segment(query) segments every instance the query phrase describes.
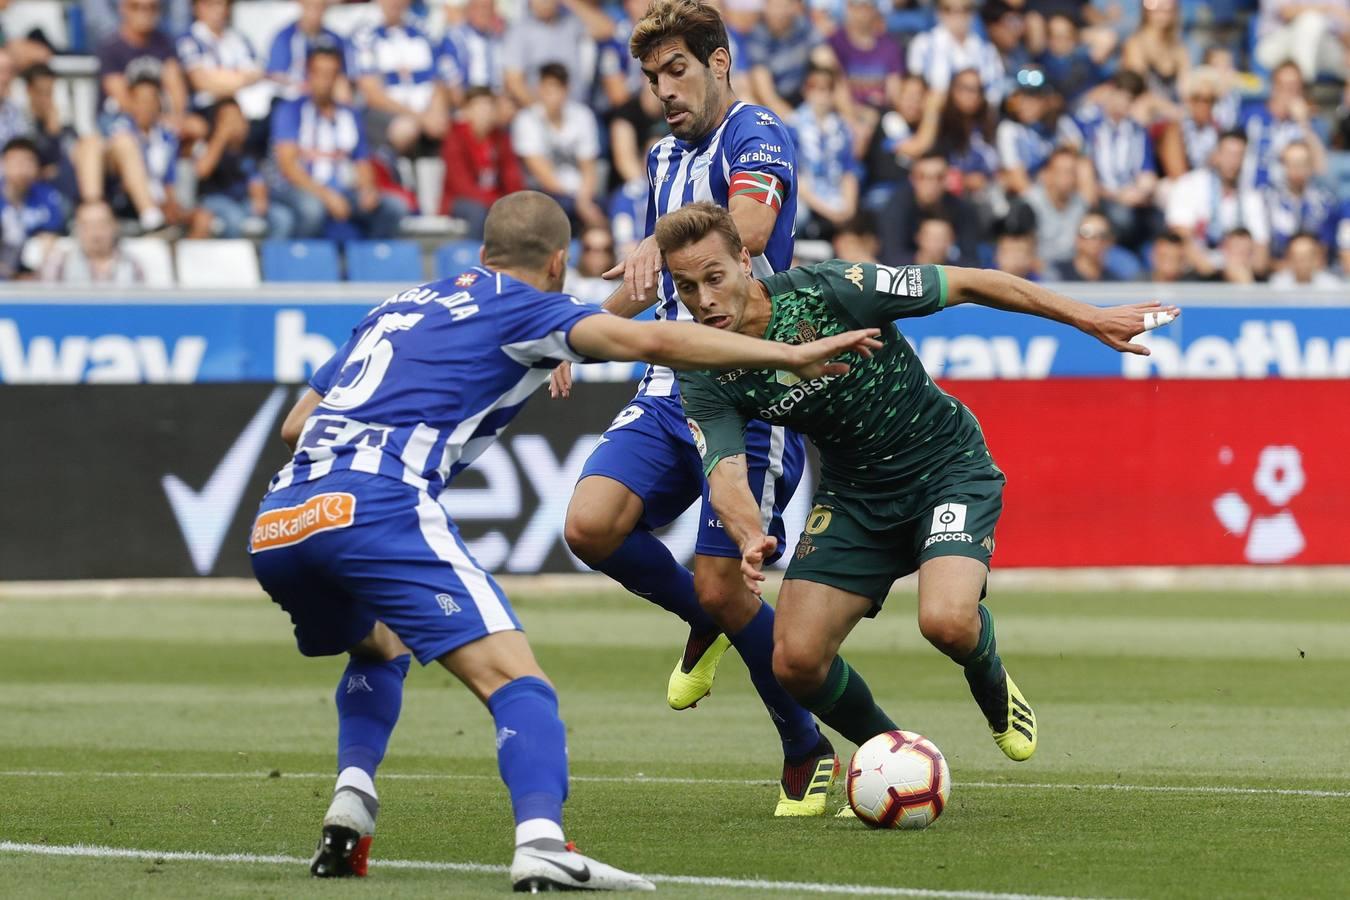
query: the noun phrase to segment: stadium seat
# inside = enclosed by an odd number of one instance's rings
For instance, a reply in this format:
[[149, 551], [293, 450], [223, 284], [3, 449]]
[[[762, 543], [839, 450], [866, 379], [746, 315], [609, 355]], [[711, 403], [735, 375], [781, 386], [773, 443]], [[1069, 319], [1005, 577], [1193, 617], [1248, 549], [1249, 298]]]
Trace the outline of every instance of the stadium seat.
[[437, 278], [446, 278], [479, 264], [480, 242], [472, 240], [459, 240], [445, 243], [436, 252], [434, 259]]
[[175, 285], [172, 254], [168, 243], [161, 238], [151, 237], [123, 238], [121, 245], [123, 250], [140, 264], [145, 274], [145, 286], [157, 288], [169, 288]]
[[445, 176], [445, 169], [443, 160], [437, 157], [426, 157], [415, 160], [414, 167], [417, 200], [421, 213], [426, 216], [438, 215]]
[[58, 52], [68, 49], [70, 43], [65, 6], [58, 0], [18, 0], [0, 12], [0, 25], [9, 39], [25, 37], [34, 29], [39, 29]]
[[345, 244], [348, 280], [355, 282], [377, 282], [392, 283], [419, 282], [423, 280], [423, 267], [419, 245], [412, 241], [395, 240], [391, 241], [350, 241]]
[[258, 259], [253, 243], [246, 240], [189, 240], [180, 240], [176, 247], [178, 283], [183, 288], [252, 288], [261, 284]]
[[1328, 162], [1328, 178], [1332, 190], [1338, 197], [1350, 199], [1350, 151], [1332, 151], [1327, 154]]
[[268, 58], [273, 40], [280, 30], [298, 18], [299, 12], [298, 5], [288, 0], [253, 0], [245, 3], [237, 3], [232, 6], [231, 25], [248, 40], [257, 56], [264, 61]]
[[381, 20], [378, 6], [373, 3], [344, 3], [330, 6], [324, 15], [324, 25], [344, 38], [348, 38], [364, 26], [377, 24]]
[[340, 270], [337, 249], [333, 243], [321, 240], [287, 240], [273, 239], [261, 243], [261, 266], [263, 282], [332, 282], [340, 280]]

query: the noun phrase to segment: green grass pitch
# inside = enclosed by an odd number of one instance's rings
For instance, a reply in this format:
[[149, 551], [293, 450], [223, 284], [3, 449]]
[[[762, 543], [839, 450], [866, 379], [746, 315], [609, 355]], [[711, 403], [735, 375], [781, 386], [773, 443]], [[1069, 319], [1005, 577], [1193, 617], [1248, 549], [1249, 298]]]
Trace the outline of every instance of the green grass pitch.
[[[901, 726], [930, 736], [948, 757], [955, 785], [947, 812], [925, 832], [873, 832], [849, 820], [772, 820], [779, 761], [775, 736], [734, 653], [726, 658], [713, 696], [691, 712], [671, 712], [664, 704], [665, 679], [684, 635], [675, 621], [634, 598], [613, 594], [515, 597], [540, 659], [560, 690], [574, 777], [566, 829], [585, 851], [613, 864], [666, 877], [659, 894], [674, 897], [898, 896], [1267, 897], [1346, 896], [1350, 866], [1350, 601], [1333, 590], [1264, 593], [1003, 593], [992, 598], [1004, 658], [1039, 714], [1042, 744], [1033, 761], [1011, 764], [996, 750], [955, 666], [924, 645], [915, 628], [913, 597], [898, 593], [877, 622], [864, 622], [844, 649]], [[0, 599], [0, 894], [9, 897], [461, 897], [504, 895], [511, 845], [507, 793], [496, 778], [492, 725], [485, 711], [440, 668], [415, 670], [379, 784], [383, 806], [370, 877], [355, 883], [315, 882], [301, 863], [275, 859], [309, 856], [331, 786], [337, 660], [304, 660], [293, 650], [285, 617], [264, 599], [71, 599]], [[130, 857], [53, 855], [75, 845], [145, 851]]]

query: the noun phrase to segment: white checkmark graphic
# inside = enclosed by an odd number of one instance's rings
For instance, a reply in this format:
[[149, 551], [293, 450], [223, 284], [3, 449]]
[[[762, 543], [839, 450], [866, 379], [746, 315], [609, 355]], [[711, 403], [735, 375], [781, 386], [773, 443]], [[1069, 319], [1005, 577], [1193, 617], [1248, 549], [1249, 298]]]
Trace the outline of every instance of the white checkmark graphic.
[[196, 492], [174, 474], [164, 475], [161, 482], [183, 536], [198, 575], [206, 576], [212, 571], [227, 531], [287, 394], [287, 388], [277, 386], [235, 441], [201, 490]]

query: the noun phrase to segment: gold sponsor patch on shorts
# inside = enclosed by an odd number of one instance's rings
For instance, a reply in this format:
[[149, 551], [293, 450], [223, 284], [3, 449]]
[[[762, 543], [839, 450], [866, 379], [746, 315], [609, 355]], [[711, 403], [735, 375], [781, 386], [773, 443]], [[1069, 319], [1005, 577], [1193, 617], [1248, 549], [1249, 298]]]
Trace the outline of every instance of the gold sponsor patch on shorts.
[[255, 521], [250, 540], [250, 552], [258, 552], [294, 545], [322, 532], [349, 527], [354, 521], [356, 497], [344, 491], [316, 495], [300, 505], [273, 510], [261, 514]]

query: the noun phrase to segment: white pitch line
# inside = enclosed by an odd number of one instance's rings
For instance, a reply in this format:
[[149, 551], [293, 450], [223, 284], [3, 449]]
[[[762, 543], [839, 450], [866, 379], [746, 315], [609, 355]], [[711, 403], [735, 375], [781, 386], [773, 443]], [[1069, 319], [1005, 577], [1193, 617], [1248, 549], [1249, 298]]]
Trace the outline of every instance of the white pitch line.
[[[1350, 799], [1350, 790], [1272, 788], [1214, 785], [1148, 785], [1109, 783], [1086, 783], [955, 781], [955, 785], [961, 788], [1003, 790], [1053, 790], [1268, 796], [1292, 796], [1337, 799]], [[179, 779], [265, 779], [272, 777], [291, 779], [333, 779], [332, 773], [302, 772], [284, 772], [275, 777], [264, 771], [245, 772], [169, 772], [0, 770], [0, 777], [71, 778], [77, 777], [145, 779], [156, 778]], [[569, 780], [580, 783], [650, 784], [749, 786], [765, 786], [777, 783], [768, 779], [737, 779], [649, 776], [596, 776], [574, 775]], [[500, 776], [485, 774], [383, 773], [378, 776], [380, 780], [498, 780]]]
[[[1085, 900], [1077, 898], [1048, 895], [823, 883], [674, 875], [649, 874], [644, 876], [655, 883], [763, 891], [811, 893], [865, 896], [929, 898], [933, 900]], [[157, 851], [89, 845], [51, 845], [0, 841], [0, 853], [69, 857], [167, 861], [275, 864], [308, 866], [310, 859], [283, 855], [219, 854], [196, 851]], [[477, 863], [374, 859], [370, 864], [373, 868], [498, 874], [506, 874], [509, 870], [507, 866]]]

